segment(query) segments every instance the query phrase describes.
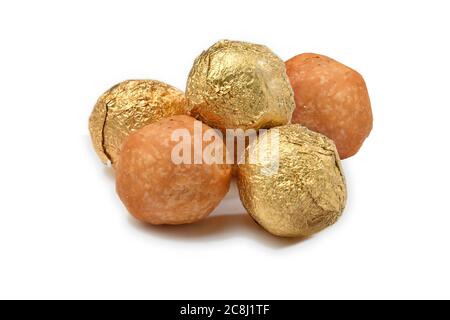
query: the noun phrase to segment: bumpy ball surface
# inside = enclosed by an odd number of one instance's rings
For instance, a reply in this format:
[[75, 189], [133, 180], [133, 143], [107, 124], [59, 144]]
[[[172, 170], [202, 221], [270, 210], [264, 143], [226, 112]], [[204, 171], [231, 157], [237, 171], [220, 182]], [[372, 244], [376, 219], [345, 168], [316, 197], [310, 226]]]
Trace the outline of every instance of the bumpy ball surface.
[[114, 166], [119, 156], [121, 147], [124, 141], [129, 134], [149, 124], [169, 116], [188, 113], [187, 108], [187, 101], [183, 92], [167, 84], [153, 80], [133, 80], [120, 83], [107, 91], [101, 96], [95, 106], [89, 121], [89, 127], [93, 144], [97, 153], [101, 160], [105, 163], [111, 162]]
[[265, 46], [243, 42], [223, 40], [217, 43], [201, 54], [195, 61], [188, 80], [186, 92], [192, 114], [207, 124], [215, 128], [226, 129], [251, 129], [268, 128], [289, 123], [295, 106], [292, 89], [287, 78], [284, 62]]
[[356, 154], [371, 131], [373, 122], [371, 105], [365, 81], [359, 73], [344, 65], [328, 57], [316, 54], [302, 54], [292, 58], [286, 62], [287, 72], [295, 93], [296, 108], [293, 115], [292, 122], [301, 124], [314, 131], [319, 132], [334, 140], [341, 159], [345, 159]]
[[[225, 196], [229, 188], [231, 173], [231, 166], [219, 164], [175, 164], [172, 158], [172, 151], [179, 142], [173, 141], [172, 136], [173, 132], [178, 129], [186, 129], [192, 137], [189, 141], [193, 160], [194, 123], [195, 119], [188, 116], [174, 116], [152, 124], [130, 135], [124, 144], [116, 170], [116, 187], [119, 196], [131, 214], [140, 221], [152, 224], [182, 224], [191, 223], [202, 219], [209, 215]], [[202, 133], [211, 128], [205, 125], [200, 124]], [[203, 141], [203, 148], [207, 145]]]
[[[238, 176], [238, 185], [241, 199], [248, 212], [261, 226], [274, 235], [285, 237], [303, 237], [311, 235], [335, 223], [342, 213], [346, 202], [346, 190], [345, 181], [337, 152], [334, 143], [323, 135], [313, 132], [297, 124], [270, 129], [267, 133], [248, 147], [249, 153], [245, 164], [239, 165]], [[264, 138], [269, 134], [274, 134], [274, 130], [278, 131], [279, 141], [277, 150], [276, 143], [264, 143]], [[248, 159], [258, 154], [258, 162], [251, 164]]]

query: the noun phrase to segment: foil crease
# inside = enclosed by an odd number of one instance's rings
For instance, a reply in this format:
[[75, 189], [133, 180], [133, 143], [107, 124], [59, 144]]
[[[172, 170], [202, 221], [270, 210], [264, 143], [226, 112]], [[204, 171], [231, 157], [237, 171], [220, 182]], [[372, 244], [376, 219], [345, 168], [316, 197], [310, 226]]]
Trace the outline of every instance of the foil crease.
[[263, 173], [267, 163], [257, 162], [253, 164], [248, 163], [248, 157], [257, 151], [259, 155], [274, 152], [269, 148], [275, 148], [273, 144], [261, 144], [261, 138], [248, 147], [247, 161], [239, 166], [238, 175], [238, 184], [240, 196], [244, 206], [257, 223], [274, 235], [285, 237], [306, 237], [320, 231], [336, 222], [344, 210], [347, 197], [346, 184], [340, 160], [333, 141], [300, 125], [296, 124], [279, 127], [268, 131], [279, 130], [278, 159], [278, 171], [270, 176]]
[[250, 129], [269, 128], [290, 123], [295, 106], [293, 91], [287, 76], [284, 62], [265, 46], [243, 42], [224, 40], [215, 44], [199, 56], [195, 61], [190, 73], [187, 84], [186, 94], [192, 115], [214, 128], [225, 129]]
[[89, 122], [89, 128], [93, 145], [102, 162], [106, 164], [111, 163], [114, 167], [119, 157], [121, 146], [130, 133], [142, 128], [149, 124], [170, 116], [182, 114], [188, 114], [187, 100], [183, 92], [167, 84], [153, 80], [129, 80], [116, 85], [104, 93], [98, 100], [91, 115]]

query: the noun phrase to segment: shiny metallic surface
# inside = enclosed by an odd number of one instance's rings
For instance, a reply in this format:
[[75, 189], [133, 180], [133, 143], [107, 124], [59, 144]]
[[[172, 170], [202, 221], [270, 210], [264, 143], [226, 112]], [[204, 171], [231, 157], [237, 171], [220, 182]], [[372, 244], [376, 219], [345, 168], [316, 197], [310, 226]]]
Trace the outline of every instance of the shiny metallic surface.
[[293, 91], [287, 77], [284, 62], [265, 46], [243, 42], [224, 40], [215, 44], [199, 56], [195, 61], [189, 76], [186, 91], [192, 115], [212, 127], [222, 129], [233, 128], [250, 129], [269, 128], [289, 123], [295, 106]]
[[[336, 222], [343, 212], [347, 197], [345, 181], [339, 157], [334, 144], [331, 140], [320, 134], [311, 131], [300, 125], [296, 124], [274, 128], [268, 131], [278, 130], [280, 145], [261, 143], [261, 138], [253, 143], [248, 148], [248, 154], [246, 163], [239, 166], [238, 175], [238, 185], [241, 199], [248, 212], [261, 226], [274, 235], [285, 237], [306, 237], [320, 231]], [[248, 163], [248, 158], [256, 153], [265, 157], [272, 152], [274, 147], [278, 147], [277, 154], [278, 170], [271, 175], [267, 175], [267, 163], [259, 162], [252, 164]]]
[[153, 80], [129, 80], [121, 83], [113, 87], [104, 93], [99, 99], [95, 106], [90, 118], [89, 124], [89, 128], [93, 144], [96, 151], [101, 160], [106, 164], [110, 162], [114, 166], [118, 159], [121, 147], [126, 137], [131, 133], [161, 119], [174, 115], [184, 114], [188, 114], [187, 107], [187, 102], [183, 92], [167, 84]]

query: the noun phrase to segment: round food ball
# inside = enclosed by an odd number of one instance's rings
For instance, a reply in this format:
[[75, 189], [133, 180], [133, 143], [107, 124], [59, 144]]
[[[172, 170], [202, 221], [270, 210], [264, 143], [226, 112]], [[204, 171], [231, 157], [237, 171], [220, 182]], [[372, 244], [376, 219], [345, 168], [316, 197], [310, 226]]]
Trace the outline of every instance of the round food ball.
[[292, 122], [301, 124], [314, 131], [321, 133], [334, 140], [341, 159], [346, 159], [356, 154], [371, 131], [373, 120], [370, 100], [364, 79], [358, 72], [328, 57], [316, 54], [306, 53], [294, 57], [286, 62], [287, 73], [293, 88], [295, 96], [296, 108], [293, 115]]
[[[212, 163], [193, 164], [196, 154], [202, 156], [202, 150], [198, 150], [194, 146], [194, 129], [202, 134], [212, 129], [191, 117], [181, 115], [167, 118], [147, 126], [142, 129], [131, 134], [124, 143], [116, 170], [116, 188], [119, 196], [131, 214], [140, 221], [156, 225], [165, 224], [182, 224], [193, 223], [206, 217], [213, 211], [227, 193], [229, 188], [231, 176], [231, 169], [229, 165]], [[181, 143], [187, 143], [186, 154], [191, 154], [191, 160], [181, 163], [174, 161], [173, 152]], [[188, 139], [179, 141], [172, 138], [175, 132], [189, 134]], [[200, 138], [200, 148], [205, 149], [208, 144]], [[224, 147], [220, 136], [215, 136], [216, 141]], [[183, 152], [175, 152], [177, 156]]]
[[[336, 222], [344, 210], [347, 195], [345, 181], [339, 158], [334, 143], [326, 137], [318, 133], [313, 132], [298, 124], [294, 124], [271, 129], [260, 137], [249, 146], [245, 164], [240, 164], [238, 172], [238, 185], [241, 199], [244, 206], [257, 223], [274, 235], [284, 237], [306, 237], [320, 231]], [[252, 162], [251, 157], [258, 160]]]
[[130, 133], [158, 120], [174, 115], [183, 114], [188, 114], [187, 105], [187, 101], [183, 92], [167, 84], [153, 80], [130, 80], [118, 84], [107, 91], [100, 97], [95, 106], [90, 118], [89, 127], [93, 144], [98, 155], [105, 164], [112, 163], [114, 167], [119, 155], [122, 144], [125, 139]]
[[192, 115], [214, 128], [225, 129], [251, 129], [268, 128], [286, 124], [290, 122], [295, 105], [292, 89], [287, 78], [284, 62], [265, 46], [243, 42], [223, 40], [215, 44], [199, 56], [195, 61], [188, 79], [186, 92]]

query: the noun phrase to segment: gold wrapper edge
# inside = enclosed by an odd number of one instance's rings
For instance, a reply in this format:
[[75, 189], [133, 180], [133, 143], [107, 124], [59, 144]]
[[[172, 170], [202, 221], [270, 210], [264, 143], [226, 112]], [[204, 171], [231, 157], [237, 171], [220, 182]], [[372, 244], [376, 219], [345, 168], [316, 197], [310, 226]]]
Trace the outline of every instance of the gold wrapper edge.
[[89, 122], [89, 129], [95, 150], [102, 162], [106, 164], [112, 163], [113, 166], [118, 159], [120, 151], [121, 145], [130, 133], [163, 118], [179, 114], [189, 114], [186, 97], [182, 91], [162, 82], [154, 80], [129, 80], [120, 83], [107, 90], [98, 100], [91, 115]]

